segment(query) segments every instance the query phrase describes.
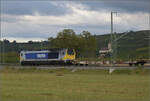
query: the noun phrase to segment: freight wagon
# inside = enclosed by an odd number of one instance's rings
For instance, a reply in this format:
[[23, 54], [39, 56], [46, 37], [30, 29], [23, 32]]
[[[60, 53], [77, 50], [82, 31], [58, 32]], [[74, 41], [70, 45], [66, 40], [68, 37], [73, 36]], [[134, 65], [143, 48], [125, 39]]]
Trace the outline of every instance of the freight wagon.
[[63, 48], [61, 49], [52, 49], [48, 50], [36, 51], [21, 51], [20, 54], [20, 64], [23, 65], [49, 65], [53, 64], [51, 65], [60, 64], [72, 64], [74, 62], [76, 54], [74, 49], [71, 49]]
[[133, 66], [133, 65], [137, 66], [142, 65], [140, 66], [145, 66], [143, 65], [147, 63], [147, 61], [145, 60], [139, 60], [135, 61], [131, 61], [129, 62], [129, 66]]

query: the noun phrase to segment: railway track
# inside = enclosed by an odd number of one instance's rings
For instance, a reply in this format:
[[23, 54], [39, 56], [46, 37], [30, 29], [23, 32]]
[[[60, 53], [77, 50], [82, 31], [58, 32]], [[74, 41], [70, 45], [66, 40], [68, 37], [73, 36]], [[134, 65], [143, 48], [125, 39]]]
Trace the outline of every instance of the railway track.
[[[18, 64], [2, 64], [4, 65], [0, 65], [0, 69], [4, 68], [5, 67], [21, 68], [31, 68], [46, 69], [56, 69], [60, 68], [73, 69], [108, 69], [112, 68], [117, 69], [135, 69], [139, 67], [134, 66], [130, 67], [132, 66], [93, 66], [95, 65], [87, 66], [77, 66], [73, 65], [69, 66], [57, 65], [47, 65], [33, 66], [22, 66]], [[144, 66], [140, 68], [150, 69], [150, 66]]]

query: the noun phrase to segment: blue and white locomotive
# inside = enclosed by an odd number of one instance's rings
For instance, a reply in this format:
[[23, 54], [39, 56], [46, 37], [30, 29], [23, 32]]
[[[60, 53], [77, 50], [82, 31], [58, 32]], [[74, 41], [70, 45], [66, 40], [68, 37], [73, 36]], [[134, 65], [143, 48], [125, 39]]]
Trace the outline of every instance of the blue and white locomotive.
[[54, 64], [52, 65], [57, 64], [71, 64], [75, 59], [76, 54], [74, 49], [63, 48], [61, 49], [54, 49], [39, 51], [21, 51], [20, 54], [20, 64], [23, 65], [47, 65]]

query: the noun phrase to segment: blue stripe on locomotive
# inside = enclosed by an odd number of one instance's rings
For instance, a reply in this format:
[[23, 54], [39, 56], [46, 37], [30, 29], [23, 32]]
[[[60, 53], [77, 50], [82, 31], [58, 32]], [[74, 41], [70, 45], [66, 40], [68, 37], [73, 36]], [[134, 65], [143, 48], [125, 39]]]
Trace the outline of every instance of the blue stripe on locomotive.
[[26, 53], [25, 56], [26, 59], [48, 59], [48, 53]]

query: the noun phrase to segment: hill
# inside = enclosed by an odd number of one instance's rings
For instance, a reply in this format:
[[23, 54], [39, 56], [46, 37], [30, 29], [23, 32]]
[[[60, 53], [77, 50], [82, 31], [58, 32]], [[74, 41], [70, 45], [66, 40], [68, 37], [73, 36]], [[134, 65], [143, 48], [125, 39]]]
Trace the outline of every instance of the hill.
[[[150, 31], [148, 30], [144, 30], [142, 31], [138, 31], [134, 32], [132, 31], [125, 33], [117, 33], [116, 36], [118, 38], [122, 36], [124, 37], [120, 38], [117, 42], [116, 40], [117, 50], [116, 48], [117, 52], [117, 57], [120, 58], [125, 59], [144, 58], [149, 58], [150, 42], [149, 40], [150, 36]], [[98, 48], [98, 50], [102, 48], [103, 47], [107, 47], [107, 45], [110, 41], [111, 43], [111, 35], [109, 34], [105, 34], [107, 35], [98, 35], [96, 36]]]

